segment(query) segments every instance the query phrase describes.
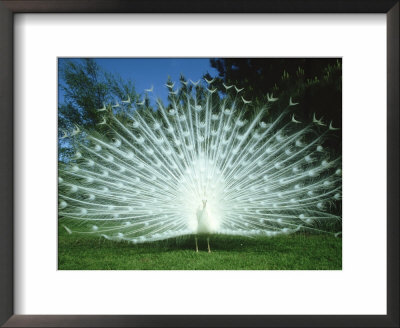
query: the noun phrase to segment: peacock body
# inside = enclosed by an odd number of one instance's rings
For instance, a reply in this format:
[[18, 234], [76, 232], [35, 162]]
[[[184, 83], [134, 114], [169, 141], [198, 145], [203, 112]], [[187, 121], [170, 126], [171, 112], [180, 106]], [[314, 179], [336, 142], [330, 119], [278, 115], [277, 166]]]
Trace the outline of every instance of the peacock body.
[[[98, 110], [104, 112], [104, 118], [98, 125], [99, 131], [85, 131], [77, 127], [64, 137], [71, 139], [77, 152], [69, 162], [59, 165], [59, 218], [69, 233], [83, 233], [96, 234], [112, 240], [123, 240], [135, 243], [146, 242], [199, 233], [213, 233], [250, 236], [287, 234], [301, 230], [325, 230], [326, 223], [340, 221], [341, 217], [337, 208], [341, 198], [341, 159], [324, 146], [324, 141], [329, 134], [335, 133], [332, 123], [328, 125], [315, 117], [308, 123], [296, 119], [296, 103], [290, 98], [276, 118], [268, 114], [270, 108], [280, 102], [270, 94], [261, 107], [244, 98], [237, 86], [226, 86], [226, 95], [222, 97], [208, 80], [203, 92], [197, 93], [187, 87], [191, 82], [184, 82], [181, 89], [175, 90], [173, 84], [167, 84], [170, 95], [170, 104], [167, 108], [159, 100], [157, 112], [145, 107], [145, 101], [133, 104], [129, 99]], [[127, 105], [133, 109], [120, 114], [113, 111], [114, 107]], [[253, 117], [247, 118], [249, 111], [253, 112]]]

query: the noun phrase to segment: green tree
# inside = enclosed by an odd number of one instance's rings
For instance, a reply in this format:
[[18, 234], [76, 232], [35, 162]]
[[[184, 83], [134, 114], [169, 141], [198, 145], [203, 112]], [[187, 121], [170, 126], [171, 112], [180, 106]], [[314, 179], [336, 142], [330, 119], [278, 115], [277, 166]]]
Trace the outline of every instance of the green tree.
[[[342, 70], [341, 59], [329, 58], [320, 59], [315, 58], [224, 58], [222, 59], [210, 59], [211, 66], [217, 69], [219, 73], [214, 84], [220, 91], [225, 92], [225, 88], [222, 83], [229, 85], [233, 84], [243, 89], [243, 96], [248, 99], [252, 99], [261, 102], [265, 102], [267, 93], [271, 94], [280, 99], [282, 103], [289, 103], [290, 96], [299, 104], [296, 108], [296, 116], [302, 119], [310, 120], [315, 112], [318, 118], [324, 115], [324, 120], [333, 121], [336, 126], [341, 126], [342, 90]], [[277, 110], [276, 106], [271, 110]], [[211, 78], [209, 74], [205, 76]]]
[[[59, 97], [62, 93], [63, 98], [59, 103], [58, 119], [59, 149], [59, 159], [64, 160], [70, 157], [73, 151], [72, 141], [64, 137], [69, 135], [75, 129], [80, 128], [89, 129], [93, 128], [107, 116], [112, 112], [117, 115], [124, 115], [132, 108], [139, 97], [135, 91], [134, 85], [132, 81], [125, 81], [120, 77], [101, 69], [94, 59], [88, 59], [71, 59], [59, 61]], [[99, 109], [106, 105], [107, 111], [99, 111]], [[120, 100], [129, 100], [131, 102], [122, 104]], [[96, 129], [102, 132], [102, 127], [97, 125]]]

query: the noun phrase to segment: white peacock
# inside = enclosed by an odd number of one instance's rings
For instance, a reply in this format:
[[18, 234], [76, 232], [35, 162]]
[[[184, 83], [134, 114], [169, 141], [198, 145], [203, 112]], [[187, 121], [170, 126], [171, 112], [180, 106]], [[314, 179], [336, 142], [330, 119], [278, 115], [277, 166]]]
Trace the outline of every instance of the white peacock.
[[[107, 239], [137, 243], [148, 242], [192, 234], [221, 234], [251, 236], [263, 235], [270, 236], [293, 233], [300, 230], [311, 231], [325, 231], [325, 223], [341, 221], [339, 208], [341, 197], [341, 156], [333, 157], [332, 152], [324, 146], [324, 141], [329, 134], [335, 133], [332, 123], [328, 126], [314, 116], [310, 123], [300, 122], [295, 116], [296, 103], [291, 98], [277, 118], [267, 116], [269, 107], [280, 102], [270, 94], [264, 106], [259, 107], [241, 96], [242, 89], [225, 85], [227, 96], [222, 96], [212, 88], [212, 81], [207, 81], [203, 96], [199, 97], [184, 84], [181, 89], [174, 90], [174, 84], [166, 85], [170, 92], [170, 104], [167, 110], [159, 100], [157, 113], [145, 107], [145, 102], [130, 104], [130, 98], [117, 105], [134, 105], [128, 114], [113, 114], [113, 106], [105, 106], [98, 110], [106, 113], [100, 125], [108, 131], [102, 134], [95, 131], [82, 131], [77, 127], [67, 138], [74, 138], [76, 154], [67, 164], [59, 163], [59, 219], [69, 233], [83, 233], [96, 234]], [[244, 118], [246, 111], [255, 113], [250, 121]]]

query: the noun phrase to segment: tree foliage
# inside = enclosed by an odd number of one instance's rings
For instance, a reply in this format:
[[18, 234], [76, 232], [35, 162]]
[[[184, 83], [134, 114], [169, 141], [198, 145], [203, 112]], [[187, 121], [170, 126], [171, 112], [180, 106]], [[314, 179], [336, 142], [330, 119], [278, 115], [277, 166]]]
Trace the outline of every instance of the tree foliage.
[[[73, 148], [69, 139], [63, 137], [70, 134], [76, 127], [88, 129], [94, 128], [104, 117], [110, 111], [98, 111], [105, 106], [112, 110], [114, 114], [122, 115], [127, 111], [131, 109], [132, 104], [126, 104], [123, 106], [116, 106], [121, 99], [130, 99], [133, 104], [139, 97], [136, 92], [132, 81], [125, 81], [120, 77], [105, 71], [98, 65], [94, 59], [86, 58], [84, 59], [68, 59], [59, 61], [59, 109], [58, 113], [59, 155], [60, 160], [70, 157]], [[101, 132], [101, 125], [95, 128]]]
[[[322, 115], [328, 123], [332, 120], [336, 126], [341, 126], [342, 90], [342, 70], [341, 59], [331, 58], [318, 59], [314, 58], [223, 58], [210, 60], [211, 66], [217, 69], [219, 73], [215, 83], [222, 92], [226, 90], [222, 83], [229, 85], [234, 84], [243, 89], [243, 98], [254, 99], [265, 103], [267, 93], [282, 100], [289, 102], [290, 97], [299, 104], [296, 110], [296, 115], [302, 119], [311, 119], [314, 113], [319, 119]], [[205, 76], [211, 78], [209, 74]]]

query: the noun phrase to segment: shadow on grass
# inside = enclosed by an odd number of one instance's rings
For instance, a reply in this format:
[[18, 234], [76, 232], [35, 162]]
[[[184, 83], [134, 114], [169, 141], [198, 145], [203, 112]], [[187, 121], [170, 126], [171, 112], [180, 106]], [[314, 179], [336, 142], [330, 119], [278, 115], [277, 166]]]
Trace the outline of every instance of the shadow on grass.
[[[210, 244], [212, 251], [219, 252], [240, 252], [247, 253], [250, 249], [254, 252], [264, 253], [274, 251], [284, 253], [292, 252], [294, 248], [301, 246], [302, 241], [306, 247], [312, 240], [310, 238], [317, 238], [314, 243], [319, 243], [326, 238], [328, 240], [334, 237], [323, 235], [296, 234], [276, 237], [247, 237], [243, 236], [213, 235], [210, 236]], [[124, 244], [128, 247], [135, 247], [139, 252], [150, 253], [163, 251], [165, 252], [181, 250], [186, 250], [195, 251], [195, 237], [192, 235], [150, 243], [138, 244], [134, 245], [128, 244]], [[198, 236], [198, 245], [200, 251], [207, 251], [207, 245], [206, 236]], [[115, 242], [106, 241], [114, 245]]]
[[[70, 237], [70, 246], [83, 247], [94, 249], [110, 248], [121, 249], [134, 249], [136, 253], [147, 254], [166, 252], [172, 252], [186, 250], [195, 252], [195, 237], [192, 235], [148, 243], [136, 244], [125, 242], [110, 241], [100, 237], [93, 237], [81, 239], [78, 236], [74, 237]], [[276, 242], [283, 237], [267, 238], [257, 238], [230, 236], [214, 235], [210, 235], [210, 245], [213, 252], [240, 252], [247, 253], [250, 247], [253, 252], [259, 252], [261, 253], [269, 251], [289, 252], [291, 250], [292, 236], [286, 236], [282, 242]], [[207, 242], [205, 236], [199, 236], [198, 241], [199, 251], [207, 251]], [[62, 238], [68, 238], [68, 236]]]
[[212, 253], [208, 254], [206, 236], [198, 236], [199, 253], [195, 253], [195, 240], [193, 235], [149, 243], [137, 244], [112, 241], [97, 237], [79, 234], [68, 235], [64, 229], [60, 229], [58, 244], [58, 266], [60, 270], [340, 270], [342, 265], [342, 247], [341, 238], [336, 238], [328, 234], [309, 234], [301, 233], [271, 237], [262, 236], [253, 238], [239, 236], [211, 235], [210, 242]]

